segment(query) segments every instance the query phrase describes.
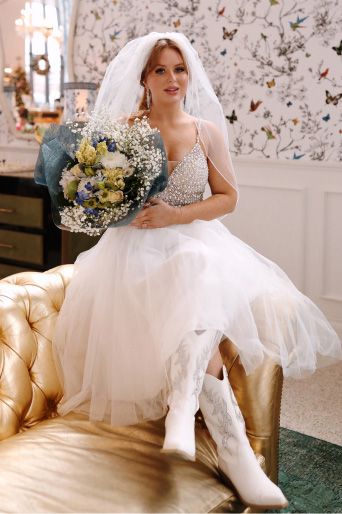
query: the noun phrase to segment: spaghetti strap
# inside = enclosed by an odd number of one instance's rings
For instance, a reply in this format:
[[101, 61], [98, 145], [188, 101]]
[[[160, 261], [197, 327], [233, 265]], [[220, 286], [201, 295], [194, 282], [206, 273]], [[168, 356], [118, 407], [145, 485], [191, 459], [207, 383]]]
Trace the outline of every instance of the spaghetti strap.
[[197, 119], [195, 119], [196, 135], [196, 143], [199, 143], [199, 130], [197, 122]]

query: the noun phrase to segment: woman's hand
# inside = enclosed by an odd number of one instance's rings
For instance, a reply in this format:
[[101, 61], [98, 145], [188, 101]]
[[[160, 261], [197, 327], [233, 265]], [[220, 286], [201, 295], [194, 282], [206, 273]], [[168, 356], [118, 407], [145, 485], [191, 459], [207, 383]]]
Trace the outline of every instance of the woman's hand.
[[171, 206], [162, 200], [157, 198], [152, 197], [129, 225], [138, 228], [144, 228], [148, 229], [153, 228], [162, 228], [179, 222], [180, 209], [176, 207]]

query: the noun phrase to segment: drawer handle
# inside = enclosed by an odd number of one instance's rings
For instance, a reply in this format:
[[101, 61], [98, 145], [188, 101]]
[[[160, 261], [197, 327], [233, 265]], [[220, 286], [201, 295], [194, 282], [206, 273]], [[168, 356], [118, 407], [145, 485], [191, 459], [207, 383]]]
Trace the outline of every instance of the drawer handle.
[[15, 211], [15, 209], [5, 208], [1, 208], [0, 206], [0, 213], [14, 213]]
[[0, 242], [0, 248], [4, 248], [13, 249], [14, 247], [14, 245], [3, 243]]

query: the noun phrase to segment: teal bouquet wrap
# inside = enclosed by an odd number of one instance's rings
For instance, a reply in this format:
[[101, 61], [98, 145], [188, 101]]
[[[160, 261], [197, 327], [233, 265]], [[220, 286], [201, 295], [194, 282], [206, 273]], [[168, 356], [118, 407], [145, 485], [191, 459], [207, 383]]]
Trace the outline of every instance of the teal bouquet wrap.
[[54, 222], [59, 228], [75, 232], [81, 232], [91, 235], [99, 235], [109, 227], [115, 227], [129, 224], [152, 196], [165, 189], [168, 179], [167, 158], [162, 138], [158, 130], [150, 127], [146, 117], [134, 119], [131, 125], [124, 121], [112, 121], [100, 115], [93, 115], [87, 123], [70, 122], [65, 125], [50, 125], [44, 136], [36, 164], [34, 176], [36, 183], [47, 186], [51, 197], [52, 213]]

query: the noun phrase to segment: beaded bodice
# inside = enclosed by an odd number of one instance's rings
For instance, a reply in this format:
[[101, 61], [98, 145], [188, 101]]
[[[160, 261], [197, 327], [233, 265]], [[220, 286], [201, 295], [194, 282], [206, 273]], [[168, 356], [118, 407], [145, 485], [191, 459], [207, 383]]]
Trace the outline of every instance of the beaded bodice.
[[194, 147], [176, 165], [169, 175], [167, 187], [162, 192], [157, 194], [156, 196], [171, 205], [176, 206], [186, 205], [203, 199], [204, 190], [208, 181], [208, 169], [207, 160], [199, 141], [199, 136], [197, 132], [197, 138]]

